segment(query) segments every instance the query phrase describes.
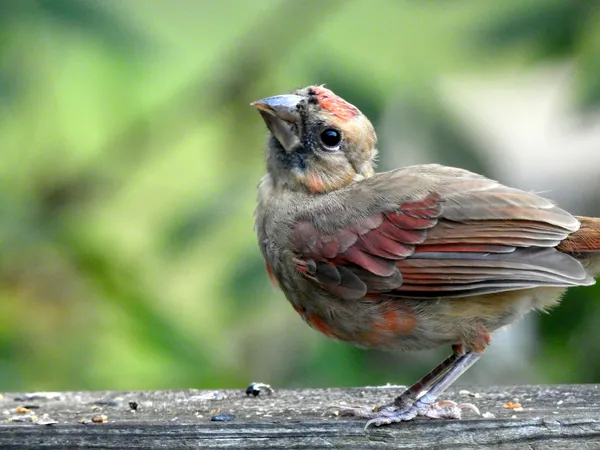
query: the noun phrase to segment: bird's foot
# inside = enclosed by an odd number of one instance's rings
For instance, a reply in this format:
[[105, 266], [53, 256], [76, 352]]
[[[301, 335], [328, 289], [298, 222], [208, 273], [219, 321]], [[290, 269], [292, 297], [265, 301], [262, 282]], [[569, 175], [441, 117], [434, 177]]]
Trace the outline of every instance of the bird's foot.
[[417, 417], [424, 417], [432, 419], [462, 419], [462, 409], [469, 409], [479, 415], [479, 410], [475, 405], [468, 403], [463, 403], [459, 404], [455, 402], [447, 400], [433, 403], [426, 403], [419, 401], [404, 408], [396, 408], [388, 406], [372, 409], [367, 407], [357, 408], [345, 408], [338, 413], [342, 416], [349, 416], [364, 419], [369, 419], [365, 426], [367, 428], [372, 425], [377, 426], [387, 425], [412, 420]]

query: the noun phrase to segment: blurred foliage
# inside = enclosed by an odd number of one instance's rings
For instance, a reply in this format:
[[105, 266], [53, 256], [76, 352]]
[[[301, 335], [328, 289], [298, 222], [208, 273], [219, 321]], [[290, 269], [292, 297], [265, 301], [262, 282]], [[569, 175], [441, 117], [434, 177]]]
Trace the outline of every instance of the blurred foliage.
[[515, 47], [526, 48], [532, 59], [537, 62], [558, 59], [572, 61], [577, 82], [580, 105], [587, 108], [596, 108], [600, 102], [600, 80], [597, 74], [600, 69], [600, 4], [595, 0], [578, 0], [574, 1], [546, 0], [531, 4], [526, 2], [520, 7], [503, 14], [482, 30], [481, 45], [498, 50]]
[[[252, 228], [256, 184], [263, 172], [264, 126], [249, 104], [253, 100], [304, 85], [323, 82], [361, 108], [381, 131], [381, 169], [403, 164], [403, 153], [394, 133], [402, 132], [424, 149], [421, 160], [456, 165], [494, 176], [498, 175], [449, 107], [439, 100], [438, 81], [445, 74], [526, 70], [529, 64], [559, 59], [576, 67], [576, 87], [583, 115], [600, 102], [600, 86], [597, 75], [600, 12], [593, 1], [432, 2], [279, 0], [244, 1], [145, 0], [0, 0], [0, 293], [0, 390], [165, 388], [242, 386], [255, 378], [280, 386], [408, 383], [428, 369], [447, 349], [405, 356], [362, 350], [329, 341], [307, 328], [267, 280]], [[541, 317], [535, 375], [528, 380], [562, 382], [599, 381], [600, 365], [588, 361], [600, 341], [592, 319], [599, 317], [598, 288], [572, 290], [558, 312]]]

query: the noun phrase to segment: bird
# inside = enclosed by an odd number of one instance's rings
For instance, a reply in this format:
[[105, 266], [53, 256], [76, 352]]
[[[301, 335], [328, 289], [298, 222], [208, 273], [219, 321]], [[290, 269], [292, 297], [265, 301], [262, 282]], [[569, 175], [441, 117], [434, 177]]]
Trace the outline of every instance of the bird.
[[306, 323], [328, 337], [363, 348], [408, 351], [448, 346], [452, 351], [444, 361], [391, 401], [375, 407], [364, 406], [343, 409], [340, 414], [367, 420], [366, 426], [382, 426], [423, 417], [434, 419], [460, 419], [463, 408], [477, 410], [476, 406], [439, 400], [441, 394], [485, 353], [492, 332], [516, 321], [532, 310], [546, 311], [557, 305], [569, 286], [591, 286], [600, 272], [600, 218], [574, 216], [542, 196], [507, 186], [471, 171], [437, 164], [414, 165], [376, 173], [377, 138], [374, 126], [358, 108], [322, 85], [313, 85], [280, 95], [271, 96], [252, 103], [267, 126], [266, 171], [258, 186], [258, 199], [254, 217], [255, 230], [268, 275]]

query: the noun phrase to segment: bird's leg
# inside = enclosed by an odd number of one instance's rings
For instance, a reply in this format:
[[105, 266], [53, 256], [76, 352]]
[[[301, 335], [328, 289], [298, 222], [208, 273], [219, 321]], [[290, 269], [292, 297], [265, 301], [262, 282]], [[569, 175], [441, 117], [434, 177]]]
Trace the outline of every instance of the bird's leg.
[[[462, 408], [469, 408], [478, 413], [477, 407], [470, 404], [458, 404], [448, 401], [438, 403], [437, 398], [442, 393], [479, 359], [484, 349], [477, 351], [472, 350], [466, 353], [462, 353], [462, 346], [454, 346], [454, 353], [394, 400], [392, 403], [370, 410], [363, 408], [347, 409], [339, 412], [343, 415], [371, 419], [367, 422], [366, 427], [371, 425], [378, 426], [411, 420], [418, 416], [433, 418], [460, 418]], [[417, 397], [422, 391], [427, 391], [421, 397]]]
[[391, 402], [375, 409], [375, 411], [392, 410], [404, 410], [410, 408], [417, 399], [420, 393], [428, 391], [435, 382], [451, 370], [459, 357], [464, 354], [464, 349], [462, 345], [458, 344], [452, 346], [453, 353], [418, 381], [408, 388]]
[[432, 418], [461, 419], [461, 408], [469, 408], [478, 413], [477, 409], [474, 405], [468, 404], [458, 404], [448, 401], [438, 403], [437, 398], [443, 392], [453, 383], [480, 358], [481, 353], [471, 351], [458, 357], [450, 369], [422, 396], [410, 406], [406, 409], [393, 411], [381, 411], [377, 416], [373, 417], [367, 422], [366, 427], [371, 425], [378, 426], [404, 421], [408, 421], [418, 416]]
[[381, 411], [403, 411], [409, 409], [417, 399], [420, 393], [427, 390], [441, 377], [451, 370], [456, 361], [464, 352], [462, 344], [452, 345], [453, 353], [418, 381], [408, 388], [391, 402], [374, 408], [366, 407], [342, 409], [339, 413], [343, 416], [350, 416], [369, 419], [377, 417]]
[[377, 426], [388, 423], [396, 422], [404, 420], [409, 420], [416, 416], [422, 416], [430, 418], [461, 418], [461, 408], [468, 408], [479, 414], [478, 408], [471, 404], [458, 404], [449, 401], [437, 402], [438, 396], [444, 392], [451, 385], [481, 357], [481, 353], [469, 352], [459, 358], [451, 370], [447, 373], [416, 401], [404, 415], [406, 419], [402, 418], [403, 414], [399, 414], [392, 422], [372, 420], [366, 426], [373, 424]]

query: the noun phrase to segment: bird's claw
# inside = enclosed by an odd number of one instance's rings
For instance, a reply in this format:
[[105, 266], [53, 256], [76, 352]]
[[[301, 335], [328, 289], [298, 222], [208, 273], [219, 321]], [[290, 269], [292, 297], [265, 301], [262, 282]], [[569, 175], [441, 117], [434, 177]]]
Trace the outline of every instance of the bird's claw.
[[480, 411], [474, 404], [468, 403], [461, 403], [459, 404], [453, 401], [447, 400], [430, 404], [416, 405], [418, 411], [417, 415], [420, 416], [435, 419], [462, 419], [462, 409], [471, 409], [475, 414], [480, 415]]
[[461, 411], [464, 409], [468, 409], [472, 411], [477, 415], [481, 415], [479, 408], [475, 405], [471, 403], [458, 403], [448, 400], [437, 403], [438, 407], [450, 407], [449, 410], [453, 411], [457, 411], [458, 417], [439, 417], [442, 418], [453, 418], [460, 419]]
[[[362, 407], [358, 407], [336, 408], [336, 415], [344, 417], [352, 417], [364, 419], [372, 419], [380, 416], [382, 412], [386, 412], [390, 413], [398, 410], [399, 408], [392, 403], [372, 408], [364, 406]], [[405, 408], [400, 409], [406, 409], [412, 405], [408, 404]]]
[[417, 417], [423, 417], [433, 419], [462, 419], [462, 409], [470, 409], [478, 415], [480, 414], [479, 410], [475, 405], [468, 403], [459, 403], [447, 400], [428, 404], [418, 401], [404, 409], [378, 408], [373, 409], [368, 407], [354, 408], [346, 408], [339, 411], [339, 416], [350, 416], [362, 419], [369, 419], [365, 426], [365, 429], [371, 426], [380, 426], [412, 420]]
[[475, 405], [468, 403], [463, 403], [459, 404], [449, 400], [426, 404], [418, 401], [407, 409], [393, 412], [383, 411], [376, 417], [370, 419], [365, 426], [365, 429], [372, 425], [375, 426], [387, 425], [405, 421], [409, 421], [417, 417], [423, 417], [433, 419], [462, 419], [462, 409], [470, 409], [478, 415], [480, 414], [479, 410]]

